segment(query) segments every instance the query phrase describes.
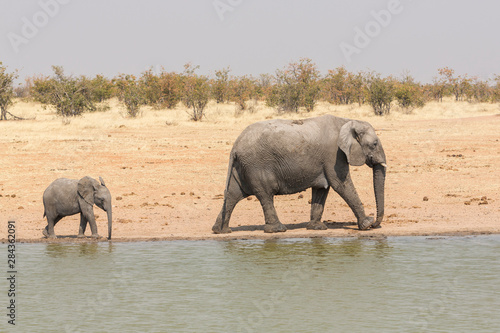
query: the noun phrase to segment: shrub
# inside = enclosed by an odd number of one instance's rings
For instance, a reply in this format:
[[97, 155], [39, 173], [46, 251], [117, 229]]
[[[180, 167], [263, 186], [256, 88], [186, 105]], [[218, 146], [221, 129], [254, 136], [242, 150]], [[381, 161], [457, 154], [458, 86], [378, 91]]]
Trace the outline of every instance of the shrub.
[[158, 76], [154, 74], [152, 68], [142, 73], [140, 80], [143, 85], [144, 89], [144, 98], [147, 104], [151, 106], [158, 106], [161, 96], [161, 90]]
[[322, 81], [322, 94], [324, 99], [328, 102], [332, 104], [347, 104], [351, 103], [352, 91], [349, 86], [348, 79], [349, 72], [343, 67], [339, 67], [333, 70], [329, 70], [328, 73]]
[[443, 69], [438, 69], [438, 76], [434, 77], [433, 79], [433, 83], [431, 93], [432, 97], [437, 101], [442, 102], [443, 98], [443, 97], [448, 96], [451, 94], [451, 89], [450, 89], [448, 76], [449, 76], [447, 68], [441, 68]]
[[433, 99], [434, 99], [439, 102], [442, 102], [443, 98], [447, 95], [447, 87], [445, 82], [444, 82], [440, 79], [435, 77], [433, 80], [433, 83], [430, 90], [429, 91]]
[[273, 86], [275, 82], [273, 75], [269, 74], [260, 74], [258, 78], [254, 80], [254, 97], [257, 99], [263, 100], [267, 100], [271, 93]]
[[256, 94], [256, 87], [255, 80], [248, 76], [243, 76], [241, 77], [237, 77], [233, 78], [230, 82], [230, 91], [231, 101], [233, 101], [237, 104], [239, 111], [243, 111], [247, 109], [247, 104], [246, 102], [253, 98], [255, 98]]
[[491, 100], [493, 95], [493, 90], [486, 81], [483, 81], [477, 78], [472, 78], [470, 81], [469, 87], [466, 92], [467, 100], [470, 102], [487, 102]]
[[423, 90], [420, 84], [416, 83], [413, 77], [406, 73], [401, 80], [397, 82], [395, 88], [394, 92], [394, 96], [397, 102], [398, 106], [407, 112], [411, 112], [415, 108], [423, 107], [425, 104], [425, 100]]
[[229, 67], [219, 70], [215, 71], [215, 79], [213, 82], [212, 87], [213, 97], [217, 103], [223, 103], [229, 101], [231, 97], [231, 88], [229, 78], [229, 72], [231, 71]]
[[144, 86], [144, 96], [148, 104], [157, 109], [164, 109], [162, 108], [173, 109], [181, 99], [182, 93], [182, 80], [180, 75], [174, 72], [165, 72], [163, 68], [159, 75], [155, 75], [151, 69], [142, 74], [141, 81]]
[[310, 59], [304, 58], [297, 63], [290, 63], [287, 67], [282, 70], [277, 70], [275, 77], [276, 83], [272, 88], [266, 101], [269, 106], [277, 108], [281, 112], [298, 112], [300, 107], [304, 107], [308, 112], [313, 110], [318, 99], [320, 93], [319, 76], [319, 72], [315, 64]]
[[500, 102], [500, 75], [495, 75], [495, 76], [494, 80], [495, 84], [491, 89], [491, 101], [494, 102]]
[[103, 102], [109, 99], [113, 96], [114, 92], [114, 87], [113, 83], [110, 79], [106, 78], [102, 75], [98, 74], [94, 78], [90, 80], [90, 84], [92, 99], [97, 102]]
[[131, 117], [135, 117], [138, 115], [141, 106], [146, 104], [147, 100], [145, 96], [145, 92], [144, 85], [133, 75], [121, 74], [113, 80], [117, 90], [117, 94], [119, 101], [123, 103], [127, 111], [127, 114]]
[[92, 88], [88, 80], [84, 76], [76, 78], [64, 75], [64, 69], [60, 66], [52, 66], [54, 73], [53, 77], [38, 76], [33, 78], [33, 84], [31, 94], [35, 100], [43, 104], [45, 107], [50, 106], [55, 108], [57, 114], [64, 117], [77, 116], [86, 111], [92, 111], [96, 110], [95, 99], [92, 93]]
[[31, 98], [31, 91], [33, 83], [32, 82], [32, 78], [30, 77], [26, 77], [24, 81], [25, 81], [23, 85], [19, 84], [18, 86], [14, 88], [14, 96], [18, 98], [26, 100], [30, 100]]
[[349, 72], [343, 67], [339, 67], [333, 70], [329, 70], [327, 75], [322, 80], [322, 95], [323, 99], [332, 104], [348, 104], [356, 102], [361, 106], [365, 101], [365, 75], [362, 71], [357, 74]]
[[177, 73], [173, 72], [166, 72], [162, 71], [160, 74], [159, 85], [160, 83], [160, 90], [161, 94], [159, 103], [162, 108], [172, 109], [180, 102], [182, 95], [183, 85], [181, 76]]
[[208, 78], [205, 76], [194, 73], [199, 66], [194, 67], [190, 64], [186, 64], [184, 73], [182, 79], [184, 89], [182, 98], [183, 102], [188, 108], [192, 108], [191, 120], [197, 121], [201, 121], [204, 115], [205, 106], [207, 105], [211, 95], [211, 91]]
[[7, 120], [7, 115], [8, 111], [7, 111], [10, 106], [14, 104], [13, 100], [14, 96], [14, 80], [18, 77], [16, 72], [11, 73], [7, 73], [7, 67], [2, 65], [2, 62], [0, 62], [0, 109], [1, 111], [0, 120]]
[[370, 74], [367, 78], [366, 91], [367, 89], [368, 101], [372, 107], [375, 115], [381, 115], [390, 113], [391, 103], [394, 97], [394, 80], [391, 78], [381, 78], [379, 74]]
[[280, 112], [298, 112], [300, 104], [300, 95], [299, 88], [297, 84], [285, 83], [281, 82], [281, 79], [277, 73], [276, 80], [280, 82], [272, 86], [266, 100], [266, 103], [268, 106], [276, 108]]

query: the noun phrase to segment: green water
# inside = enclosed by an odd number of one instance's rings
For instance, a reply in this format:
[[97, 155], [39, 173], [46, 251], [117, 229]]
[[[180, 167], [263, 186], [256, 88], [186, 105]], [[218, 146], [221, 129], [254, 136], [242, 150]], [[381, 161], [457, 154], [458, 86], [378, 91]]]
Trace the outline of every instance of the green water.
[[[308, 239], [253, 241], [187, 241], [120, 243], [57, 244], [17, 244], [17, 314], [15, 331], [24, 332], [500, 332], [500, 236], [440, 238], [412, 237], [396, 237], [380, 240], [358, 239]], [[0, 331], [11, 331], [6, 314], [1, 316]], [[7, 305], [7, 284], [3, 278], [0, 301]], [[6, 244], [1, 244], [0, 253], [7, 253]]]

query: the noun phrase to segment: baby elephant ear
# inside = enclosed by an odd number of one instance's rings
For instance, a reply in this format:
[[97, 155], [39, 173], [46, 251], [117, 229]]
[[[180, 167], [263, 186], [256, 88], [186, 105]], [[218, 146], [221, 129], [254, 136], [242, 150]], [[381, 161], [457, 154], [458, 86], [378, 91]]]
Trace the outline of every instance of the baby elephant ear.
[[95, 186], [97, 182], [93, 179], [90, 177], [86, 176], [79, 180], [77, 187], [77, 191], [79, 195], [83, 198], [84, 201], [91, 205], [94, 205], [94, 191], [96, 190]]
[[102, 186], [106, 186], [104, 181], [100, 175], [99, 178], [99, 179]]
[[355, 121], [349, 121], [342, 126], [339, 133], [338, 144], [339, 148], [346, 154], [347, 158], [349, 164], [353, 166], [360, 166], [365, 164], [366, 158], [358, 141], [358, 139], [362, 132], [361, 128], [361, 124]]

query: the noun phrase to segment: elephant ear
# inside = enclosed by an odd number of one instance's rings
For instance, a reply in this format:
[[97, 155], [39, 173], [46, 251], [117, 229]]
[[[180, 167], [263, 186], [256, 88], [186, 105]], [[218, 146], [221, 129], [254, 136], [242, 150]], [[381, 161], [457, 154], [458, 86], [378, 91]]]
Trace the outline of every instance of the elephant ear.
[[349, 121], [341, 127], [339, 135], [338, 144], [339, 148], [346, 154], [349, 164], [353, 166], [360, 166], [365, 164], [366, 158], [358, 141], [363, 131], [362, 126], [359, 122], [353, 121]]
[[102, 186], [106, 186], [104, 181], [101, 176], [99, 176], [99, 180], [100, 180]]
[[90, 177], [86, 176], [79, 180], [77, 187], [77, 191], [80, 196], [81, 197], [82, 197], [85, 202], [91, 205], [94, 205], [94, 193], [97, 189], [96, 183], [98, 182]]

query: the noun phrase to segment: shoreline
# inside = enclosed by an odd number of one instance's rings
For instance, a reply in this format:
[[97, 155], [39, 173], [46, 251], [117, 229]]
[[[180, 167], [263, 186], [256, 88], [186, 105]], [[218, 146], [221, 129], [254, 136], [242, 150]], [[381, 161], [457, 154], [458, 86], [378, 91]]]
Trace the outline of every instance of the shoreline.
[[[240, 235], [231, 235], [188, 236], [152, 237], [135, 237], [129, 238], [123, 237], [109, 240], [104, 237], [98, 239], [94, 239], [90, 237], [82, 238], [78, 238], [75, 236], [60, 236], [56, 239], [38, 238], [40, 239], [24, 238], [16, 239], [16, 244], [57, 244], [64, 243], [71, 244], [94, 243], [124, 243], [147, 242], [187, 241], [223, 241], [246, 240], [262, 240], [301, 239], [332, 238], [383, 239], [391, 237], [462, 237], [473, 236], [500, 235], [499, 231], [445, 231], [441, 232], [437, 231], [436, 232], [406, 233], [385, 233], [369, 234], [364, 232], [357, 235], [352, 233], [343, 235], [330, 233], [325, 235], [320, 233], [308, 234], [310, 233], [300, 233], [288, 234], [284, 233], [274, 234], [248, 235], [250, 234]], [[0, 239], [0, 244], [9, 244], [7, 239]]]

